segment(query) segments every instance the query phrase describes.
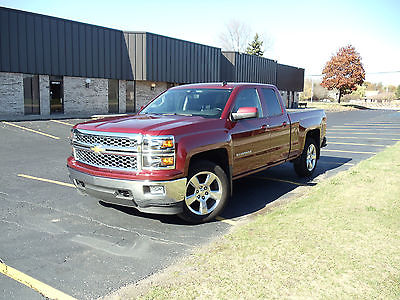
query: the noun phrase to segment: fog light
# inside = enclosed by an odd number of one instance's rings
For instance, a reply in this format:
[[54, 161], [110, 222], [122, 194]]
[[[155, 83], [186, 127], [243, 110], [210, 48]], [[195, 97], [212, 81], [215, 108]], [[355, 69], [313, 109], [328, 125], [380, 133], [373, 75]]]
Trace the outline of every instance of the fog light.
[[161, 166], [173, 166], [174, 164], [174, 157], [161, 157]]
[[161, 194], [165, 194], [165, 190], [164, 186], [160, 185], [151, 185], [150, 187], [149, 185], [150, 193], [152, 194], [156, 194], [160, 195]]

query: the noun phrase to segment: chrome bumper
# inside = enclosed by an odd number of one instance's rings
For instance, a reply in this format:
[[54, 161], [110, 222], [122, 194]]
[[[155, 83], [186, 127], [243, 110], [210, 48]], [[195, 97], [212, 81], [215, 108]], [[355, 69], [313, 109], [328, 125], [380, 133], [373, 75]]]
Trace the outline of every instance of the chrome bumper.
[[140, 212], [162, 214], [177, 214], [182, 211], [186, 188], [186, 178], [168, 181], [147, 181], [125, 180], [94, 176], [76, 170], [68, 166], [70, 179], [82, 194], [89, 195], [108, 203], [137, 208]]

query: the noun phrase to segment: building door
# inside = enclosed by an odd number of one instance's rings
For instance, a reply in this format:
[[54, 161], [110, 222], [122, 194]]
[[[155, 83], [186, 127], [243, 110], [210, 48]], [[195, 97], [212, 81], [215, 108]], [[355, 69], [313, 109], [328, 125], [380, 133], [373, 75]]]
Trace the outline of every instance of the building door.
[[63, 89], [63, 80], [62, 76], [50, 76], [50, 112], [51, 114], [58, 113], [64, 113]]

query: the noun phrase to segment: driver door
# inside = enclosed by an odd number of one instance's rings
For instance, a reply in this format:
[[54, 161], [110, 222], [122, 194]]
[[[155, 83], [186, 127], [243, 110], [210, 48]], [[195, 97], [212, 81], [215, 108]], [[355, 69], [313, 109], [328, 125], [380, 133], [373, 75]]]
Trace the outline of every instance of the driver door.
[[233, 159], [234, 161], [233, 176], [236, 176], [246, 172], [252, 170], [262, 167], [266, 160], [267, 152], [268, 134], [265, 127], [266, 119], [264, 116], [261, 101], [258, 92], [256, 88], [244, 88], [237, 93], [237, 94], [232, 112], [236, 112], [241, 107], [256, 107], [259, 115], [255, 118], [233, 121], [232, 124], [231, 134], [233, 146]]

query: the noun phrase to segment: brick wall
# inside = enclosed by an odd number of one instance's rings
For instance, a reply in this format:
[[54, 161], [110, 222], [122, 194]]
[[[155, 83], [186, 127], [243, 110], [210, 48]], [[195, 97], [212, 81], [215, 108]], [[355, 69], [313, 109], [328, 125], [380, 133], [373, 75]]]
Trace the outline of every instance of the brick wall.
[[43, 115], [50, 115], [50, 89], [49, 76], [47, 75], [39, 75], [39, 80], [40, 100], [40, 114]]
[[10, 73], [0, 72], [0, 115], [24, 115], [24, 103], [23, 80], [23, 74], [17, 73]]
[[108, 80], [106, 79], [90, 78], [91, 81], [88, 88], [85, 87], [86, 82], [86, 78], [64, 76], [64, 114], [101, 114], [108, 113]]
[[136, 111], [137, 111], [144, 105], [161, 93], [167, 89], [167, 83], [165, 82], [155, 82], [156, 85], [153, 91], [151, 88], [151, 84], [154, 82], [144, 81], [136, 81]]

